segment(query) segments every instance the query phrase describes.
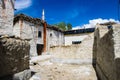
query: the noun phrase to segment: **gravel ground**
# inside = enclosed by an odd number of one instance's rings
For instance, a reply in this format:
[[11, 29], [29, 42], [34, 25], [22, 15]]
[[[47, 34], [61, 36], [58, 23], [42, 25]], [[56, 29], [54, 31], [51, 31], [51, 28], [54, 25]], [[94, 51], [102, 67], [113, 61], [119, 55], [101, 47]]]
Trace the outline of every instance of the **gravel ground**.
[[97, 80], [97, 78], [94, 70], [92, 66], [90, 65], [78, 65], [64, 64], [60, 64], [52, 63], [48, 61], [44, 62], [42, 62], [34, 66], [32, 66], [30, 67], [32, 71], [36, 72], [35, 75], [29, 80]]

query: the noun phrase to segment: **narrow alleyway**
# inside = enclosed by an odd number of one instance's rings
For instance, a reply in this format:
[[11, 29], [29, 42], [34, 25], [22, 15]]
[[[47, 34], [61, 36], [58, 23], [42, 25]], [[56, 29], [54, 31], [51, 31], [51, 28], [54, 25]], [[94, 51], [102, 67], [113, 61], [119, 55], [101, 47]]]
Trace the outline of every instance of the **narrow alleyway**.
[[88, 36], [80, 45], [75, 45], [64, 47], [58, 47], [52, 48], [49, 54], [48, 55], [44, 55], [34, 58], [33, 57], [31, 61], [31, 65], [30, 67], [33, 72], [35, 72], [35, 76], [34, 74], [30, 80], [97, 80], [97, 77], [94, 69], [92, 65], [92, 54], [93, 38], [93, 33], [89, 35]]

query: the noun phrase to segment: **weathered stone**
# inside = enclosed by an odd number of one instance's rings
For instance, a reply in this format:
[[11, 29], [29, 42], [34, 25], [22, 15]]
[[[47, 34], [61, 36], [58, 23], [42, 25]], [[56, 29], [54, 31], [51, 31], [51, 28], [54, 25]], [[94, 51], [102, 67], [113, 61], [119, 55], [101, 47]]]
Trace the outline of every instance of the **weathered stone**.
[[13, 74], [14, 75], [9, 75], [1, 77], [0, 80], [29, 80], [32, 75], [33, 75], [31, 70], [27, 69], [29, 70], [25, 70], [21, 72]]
[[5, 8], [2, 7], [3, 3], [0, 3], [0, 35], [6, 35], [4, 34], [11, 35], [12, 35], [13, 27], [13, 23], [14, 11], [12, 10], [14, 10], [12, 6], [11, 1], [15, 2], [14, 1], [14, 0], [9, 1], [11, 0], [3, 0], [4, 4], [5, 4]]
[[28, 42], [27, 41], [13, 38], [0, 38], [0, 77], [7, 75], [13, 74], [24, 70], [29, 68], [29, 54], [30, 46]]
[[96, 64], [95, 66], [97, 73], [101, 80], [119, 80], [120, 78], [119, 73], [120, 75], [120, 69], [119, 71], [120, 65], [119, 66], [120, 62], [120, 32], [119, 34], [120, 30], [120, 24], [115, 24], [117, 25], [112, 25], [114, 26], [110, 29], [107, 29], [107, 26], [98, 26], [98, 28], [96, 29], [94, 37], [95, 37], [94, 39], [93, 54], [94, 57], [92, 57], [96, 60]]
[[24, 70], [24, 71], [17, 73], [13, 75], [13, 80], [29, 80], [32, 75], [30, 70]]

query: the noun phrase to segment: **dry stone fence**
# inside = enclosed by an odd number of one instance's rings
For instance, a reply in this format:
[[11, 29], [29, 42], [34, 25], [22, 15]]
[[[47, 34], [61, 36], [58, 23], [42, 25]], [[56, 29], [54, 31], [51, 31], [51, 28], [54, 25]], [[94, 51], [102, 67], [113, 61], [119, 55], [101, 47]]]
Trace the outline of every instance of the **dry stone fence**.
[[23, 40], [7, 37], [9, 38], [0, 38], [0, 77], [3, 76], [10, 74], [13, 74], [24, 70], [29, 68], [29, 52], [30, 46], [27, 40]]
[[[27, 40], [23, 40], [18, 38], [10, 37], [0, 37], [0, 77], [8, 76], [9, 75], [13, 75], [14, 78], [14, 74], [18, 73], [25, 70], [29, 69], [29, 54], [30, 46]], [[9, 77], [8, 80], [10, 80]], [[1, 77], [0, 80], [2, 79]], [[13, 80], [12, 78], [11, 80]]]

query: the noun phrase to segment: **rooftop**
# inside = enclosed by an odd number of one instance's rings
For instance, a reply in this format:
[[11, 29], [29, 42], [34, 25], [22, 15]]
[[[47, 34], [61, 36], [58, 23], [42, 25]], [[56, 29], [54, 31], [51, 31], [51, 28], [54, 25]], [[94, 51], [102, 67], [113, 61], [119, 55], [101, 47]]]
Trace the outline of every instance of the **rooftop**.
[[[17, 14], [19, 15], [15, 15], [14, 20], [14, 26], [15, 24], [15, 23], [19, 21], [21, 19], [29, 22], [34, 24], [41, 25], [43, 24], [42, 20], [38, 18], [33, 18], [24, 14]], [[47, 28], [58, 31], [63, 32], [61, 29], [57, 28], [57, 26], [55, 26], [47, 24]]]
[[20, 20], [21, 19], [22, 19], [29, 22], [39, 25], [43, 24], [42, 23], [42, 20], [38, 18], [33, 18], [24, 14], [17, 14], [19, 15], [15, 15], [14, 20], [14, 24]]
[[72, 34], [77, 34], [86, 33], [90, 33], [95, 31], [95, 28], [84, 28], [86, 29], [81, 29], [73, 30], [65, 31], [64, 33], [65, 35]]

